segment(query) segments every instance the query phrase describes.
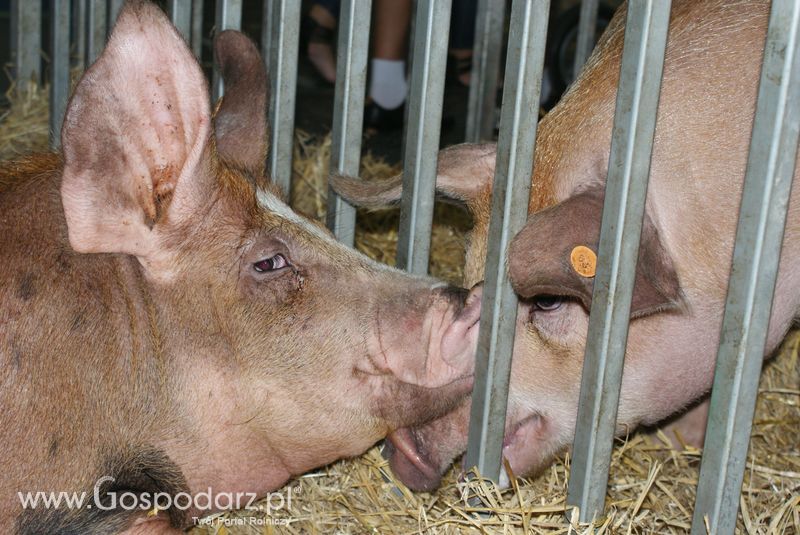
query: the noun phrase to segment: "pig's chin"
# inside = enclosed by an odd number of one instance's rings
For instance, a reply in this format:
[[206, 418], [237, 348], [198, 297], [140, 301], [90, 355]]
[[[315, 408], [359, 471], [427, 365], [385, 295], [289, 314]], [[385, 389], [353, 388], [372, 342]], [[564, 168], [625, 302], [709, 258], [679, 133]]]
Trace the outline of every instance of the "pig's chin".
[[392, 472], [408, 487], [412, 490], [429, 492], [435, 489], [440, 485], [442, 476], [440, 469], [431, 459], [428, 452], [421, 447], [420, 440], [411, 428], [401, 428], [391, 433], [387, 438], [384, 448], [383, 455], [389, 459]]

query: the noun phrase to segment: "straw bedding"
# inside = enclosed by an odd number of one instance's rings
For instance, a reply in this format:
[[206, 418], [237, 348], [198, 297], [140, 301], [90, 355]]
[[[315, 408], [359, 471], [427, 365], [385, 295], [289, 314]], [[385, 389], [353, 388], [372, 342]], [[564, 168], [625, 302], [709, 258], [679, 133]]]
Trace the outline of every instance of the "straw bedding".
[[[207, 524], [193, 530], [198, 534], [255, 533], [621, 533], [685, 533], [689, 529], [701, 452], [690, 447], [678, 452], [668, 447], [662, 434], [636, 434], [618, 442], [613, 454], [606, 516], [592, 525], [570, 525], [564, 515], [569, 459], [565, 455], [536, 479], [519, 479], [513, 487], [502, 491], [480, 478], [467, 483], [459, 482], [457, 469], [448, 473], [439, 492], [414, 494], [395, 481], [377, 446], [359, 458], [342, 461], [298, 478], [259, 505], [260, 510], [233, 512], [208, 518]], [[751, 534], [774, 533], [800, 534], [800, 332], [791, 333], [763, 373], [740, 506], [739, 532]], [[0, 114], [0, 159], [47, 148], [47, 91], [36, 89], [21, 97], [11, 95], [12, 108]], [[295, 170], [292, 205], [311, 218], [324, 219], [327, 188], [325, 184], [330, 153], [330, 138], [316, 139], [299, 132], [295, 152]], [[470, 218], [456, 206], [438, 205], [434, 222], [431, 273], [449, 281], [459, 282], [464, 255], [464, 237], [470, 226]], [[398, 217], [396, 209], [369, 213], [359, 212], [355, 246], [382, 262], [394, 263]], [[369, 179], [397, 173], [397, 169], [368, 155], [362, 161], [362, 177]], [[467, 500], [476, 494], [483, 502]]]

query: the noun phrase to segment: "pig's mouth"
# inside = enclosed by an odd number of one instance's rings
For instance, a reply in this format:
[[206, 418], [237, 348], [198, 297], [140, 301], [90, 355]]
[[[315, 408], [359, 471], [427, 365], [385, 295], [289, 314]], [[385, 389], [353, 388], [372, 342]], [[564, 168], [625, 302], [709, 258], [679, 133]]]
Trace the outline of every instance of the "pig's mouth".
[[392, 432], [387, 438], [382, 455], [390, 460], [390, 466], [394, 474], [408, 487], [412, 490], [429, 492], [437, 488], [440, 484], [442, 476], [438, 466], [433, 462], [417, 434], [411, 428], [402, 428]]
[[[527, 416], [508, 427], [503, 442], [503, 456], [508, 462], [513, 472], [520, 475], [527, 473], [539, 464], [542, 455], [541, 448], [536, 446], [541, 440], [546, 425], [544, 417], [538, 413], [534, 413]], [[503, 480], [504, 486], [508, 485], [507, 480]]]

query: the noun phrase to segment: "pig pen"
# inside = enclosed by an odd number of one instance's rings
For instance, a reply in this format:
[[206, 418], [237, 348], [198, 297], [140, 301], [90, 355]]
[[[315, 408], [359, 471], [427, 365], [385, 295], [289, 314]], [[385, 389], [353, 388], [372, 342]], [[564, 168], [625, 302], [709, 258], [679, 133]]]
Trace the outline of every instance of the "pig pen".
[[[500, 490], [487, 480], [459, 481], [459, 471], [451, 469], [436, 493], [412, 493], [394, 478], [377, 445], [359, 458], [342, 461], [295, 479], [257, 504], [259, 510], [237, 511], [209, 517], [192, 534], [256, 533], [686, 533], [690, 528], [702, 451], [694, 448], [671, 449], [664, 435], [641, 432], [617, 441], [612, 458], [606, 515], [593, 525], [568, 522], [565, 518], [569, 455], [563, 456], [536, 479], [519, 479], [510, 489]], [[791, 332], [774, 358], [767, 362], [761, 379], [744, 483], [740, 499], [739, 533], [800, 533], [800, 362], [800, 331]], [[48, 149], [48, 89], [35, 87], [23, 94], [9, 91], [10, 108], [0, 115], [0, 160]], [[324, 222], [331, 137], [317, 139], [299, 132], [295, 138], [292, 207], [310, 217]], [[432, 240], [431, 274], [456, 283], [461, 279], [466, 237], [470, 227], [470, 217], [457, 206], [438, 204], [435, 213]], [[355, 243], [357, 248], [380, 262], [395, 263], [399, 210], [359, 212]], [[368, 154], [361, 160], [362, 176], [368, 180], [396, 174], [399, 170]]]

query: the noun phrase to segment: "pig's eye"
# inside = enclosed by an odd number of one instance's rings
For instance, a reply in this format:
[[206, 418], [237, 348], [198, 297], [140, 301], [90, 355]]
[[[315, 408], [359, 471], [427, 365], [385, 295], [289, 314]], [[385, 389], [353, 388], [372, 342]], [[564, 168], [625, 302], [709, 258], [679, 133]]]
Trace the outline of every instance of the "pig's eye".
[[547, 295], [542, 295], [535, 298], [533, 302], [533, 309], [547, 312], [556, 310], [560, 308], [563, 302], [563, 298], [559, 296]]
[[289, 266], [289, 264], [285, 257], [281, 254], [277, 254], [273, 256], [262, 260], [253, 264], [254, 270], [260, 273], [275, 271], [282, 269]]

